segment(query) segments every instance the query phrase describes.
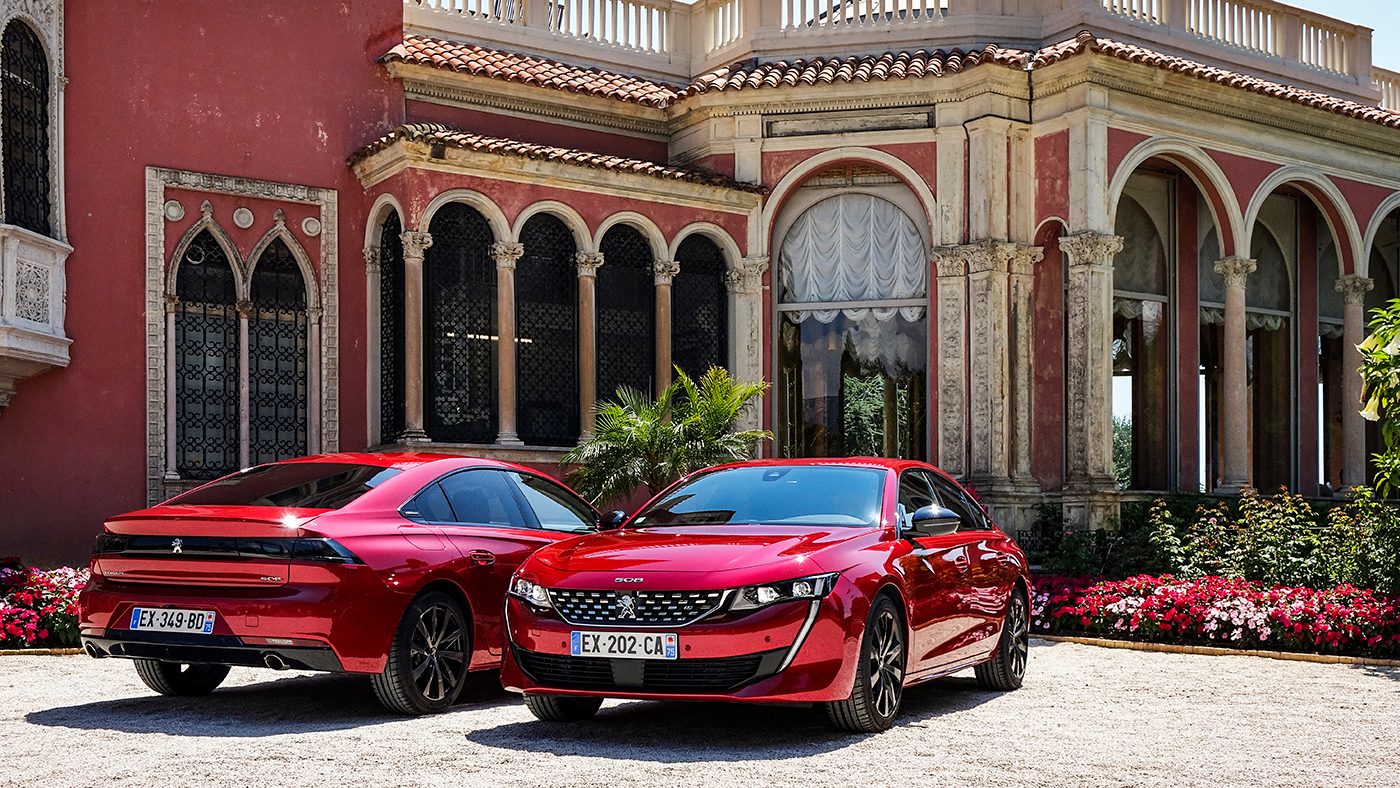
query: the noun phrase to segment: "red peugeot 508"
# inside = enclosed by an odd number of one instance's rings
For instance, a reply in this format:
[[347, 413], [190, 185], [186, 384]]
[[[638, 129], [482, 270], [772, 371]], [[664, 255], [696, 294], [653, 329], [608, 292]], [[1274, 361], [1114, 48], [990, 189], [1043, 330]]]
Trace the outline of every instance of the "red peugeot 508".
[[215, 690], [233, 665], [370, 673], [376, 696], [391, 710], [411, 715], [444, 710], [460, 695], [468, 669], [494, 668], [501, 660], [503, 602], [510, 577], [525, 558], [540, 546], [599, 527], [598, 514], [574, 492], [529, 469], [495, 461], [435, 455], [332, 454], [261, 465], [214, 481], [155, 507], [110, 518], [98, 540], [91, 563], [92, 579], [80, 596], [82, 641], [89, 655], [133, 658], [139, 676], [151, 689], [166, 695], [197, 695]]
[[593, 716], [604, 697], [822, 703], [837, 728], [877, 732], [893, 724], [906, 686], [972, 667], [982, 686], [1006, 691], [1020, 687], [1027, 663], [1030, 579], [1025, 555], [958, 484], [930, 465], [897, 459], [758, 460], [702, 471], [677, 483], [647, 504], [619, 529], [549, 544], [525, 561], [512, 581], [506, 610], [509, 644], [501, 679], [508, 689], [524, 692], [530, 711], [543, 720], [575, 720]]

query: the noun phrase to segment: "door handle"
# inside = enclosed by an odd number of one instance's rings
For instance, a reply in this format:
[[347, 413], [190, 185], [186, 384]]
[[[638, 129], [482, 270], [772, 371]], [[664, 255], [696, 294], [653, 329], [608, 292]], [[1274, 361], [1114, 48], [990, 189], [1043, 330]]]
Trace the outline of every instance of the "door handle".
[[484, 566], [495, 564], [496, 558], [494, 554], [486, 550], [477, 549], [470, 552], [468, 557], [474, 564]]
[[964, 554], [959, 554], [954, 557], [954, 562], [960, 571], [966, 571], [970, 565], [970, 559]]

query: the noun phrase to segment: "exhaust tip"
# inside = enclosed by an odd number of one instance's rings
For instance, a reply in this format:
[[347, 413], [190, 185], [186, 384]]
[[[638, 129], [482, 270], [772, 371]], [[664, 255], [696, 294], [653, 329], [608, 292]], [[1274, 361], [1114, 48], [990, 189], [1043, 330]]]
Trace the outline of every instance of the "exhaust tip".
[[269, 668], [276, 670], [285, 670], [290, 667], [286, 661], [279, 655], [275, 653], [266, 653], [263, 658], [264, 664]]
[[83, 645], [83, 647], [85, 652], [90, 656], [97, 659], [105, 658], [107, 655], [100, 650], [97, 646], [90, 642]]

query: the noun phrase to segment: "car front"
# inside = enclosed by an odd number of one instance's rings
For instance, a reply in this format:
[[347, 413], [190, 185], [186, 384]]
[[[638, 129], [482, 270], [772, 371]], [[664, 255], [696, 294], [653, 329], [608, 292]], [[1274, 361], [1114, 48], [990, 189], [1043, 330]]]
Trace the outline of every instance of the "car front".
[[833, 701], [849, 696], [861, 634], [853, 622], [863, 622], [880, 544], [889, 538], [881, 520], [889, 470], [869, 464], [744, 463], [700, 473], [660, 495], [622, 527], [544, 547], [523, 564], [512, 580], [506, 607], [510, 645], [501, 677], [507, 688], [531, 695], [790, 701]]

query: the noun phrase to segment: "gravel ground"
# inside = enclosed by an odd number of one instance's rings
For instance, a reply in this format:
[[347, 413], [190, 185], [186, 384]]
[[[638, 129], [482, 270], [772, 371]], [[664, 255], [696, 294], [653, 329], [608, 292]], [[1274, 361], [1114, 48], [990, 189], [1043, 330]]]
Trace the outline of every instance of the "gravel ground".
[[183, 700], [152, 696], [124, 661], [68, 657], [0, 657], [0, 784], [7, 785], [537, 785], [1055, 785], [1315, 785], [1396, 786], [1400, 776], [1400, 669], [1138, 652], [1036, 641], [1025, 687], [1005, 695], [980, 691], [968, 673], [907, 691], [902, 716], [894, 730], [875, 736], [841, 735], [828, 729], [824, 715], [809, 708], [609, 701], [595, 722], [575, 726], [538, 724], [516, 698], [498, 689], [495, 674], [480, 674], [453, 713], [422, 719], [399, 719], [380, 712], [363, 678], [236, 669], [223, 688], [205, 699]]

